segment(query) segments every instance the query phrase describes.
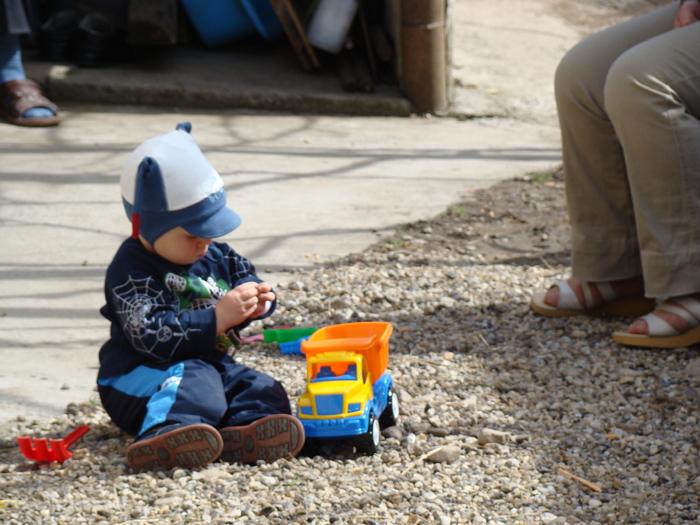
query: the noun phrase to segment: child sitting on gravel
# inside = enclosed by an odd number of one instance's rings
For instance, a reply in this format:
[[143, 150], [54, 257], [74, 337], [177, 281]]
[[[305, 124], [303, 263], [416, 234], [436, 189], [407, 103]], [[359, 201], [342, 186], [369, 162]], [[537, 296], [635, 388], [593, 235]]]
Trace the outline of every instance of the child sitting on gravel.
[[190, 135], [191, 125], [185, 122], [174, 131], [145, 141], [130, 155], [121, 174], [121, 191], [126, 212], [132, 223], [133, 237], [124, 241], [106, 272], [106, 304], [100, 312], [111, 322], [111, 336], [101, 349], [98, 388], [103, 406], [118, 427], [137, 437], [126, 451], [126, 461], [135, 472], [146, 468], [199, 467], [218, 459], [246, 463], [295, 456], [304, 443], [303, 426], [292, 415], [288, 396], [280, 383], [269, 376], [235, 362], [233, 355], [239, 331], [253, 320], [270, 316], [276, 305], [276, 297], [270, 285], [258, 279], [253, 265], [225, 244], [211, 241], [237, 228], [242, 219], [226, 205], [223, 182]]

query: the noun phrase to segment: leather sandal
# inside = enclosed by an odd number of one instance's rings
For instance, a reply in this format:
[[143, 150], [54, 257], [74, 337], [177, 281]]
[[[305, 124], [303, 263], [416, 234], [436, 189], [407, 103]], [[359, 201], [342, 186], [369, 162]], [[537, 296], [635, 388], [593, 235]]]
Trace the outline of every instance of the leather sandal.
[[[27, 79], [19, 79], [6, 82], [0, 85], [0, 116], [10, 123], [18, 126], [37, 127], [53, 126], [59, 124], [61, 120], [58, 107], [44, 96], [40, 86], [34, 81]], [[47, 108], [54, 112], [54, 116], [38, 118], [24, 118], [25, 112], [34, 108]]]
[[[655, 348], [677, 348], [686, 347], [700, 342], [700, 301], [692, 296], [686, 296], [678, 298], [670, 299], [660, 304], [653, 312], [640, 317], [647, 322], [648, 334], [633, 334], [628, 332], [618, 331], [613, 333], [613, 340], [628, 346]], [[683, 333], [678, 332], [672, 325], [655, 313], [660, 311], [664, 311], [682, 318], [692, 327]]]
[[592, 283], [582, 281], [582, 286], [584, 297], [584, 305], [580, 301], [566, 279], [555, 284], [559, 289], [559, 298], [557, 306], [552, 306], [544, 302], [545, 292], [537, 293], [531, 297], [531, 308], [539, 314], [551, 317], [596, 316], [607, 314], [622, 316], [639, 316], [651, 312], [656, 304], [654, 299], [639, 297], [622, 298], [618, 297], [611, 284], [606, 282], [594, 283], [604, 301], [600, 306], [592, 306], [594, 302]]

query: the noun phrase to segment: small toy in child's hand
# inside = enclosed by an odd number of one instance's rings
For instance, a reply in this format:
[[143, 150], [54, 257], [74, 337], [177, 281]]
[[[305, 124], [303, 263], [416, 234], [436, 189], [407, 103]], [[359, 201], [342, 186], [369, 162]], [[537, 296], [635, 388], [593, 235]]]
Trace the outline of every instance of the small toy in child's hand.
[[17, 437], [18, 444], [21, 452], [29, 460], [43, 462], [64, 462], [72, 456], [72, 452], [68, 451], [68, 447], [87, 433], [91, 427], [83, 425], [78, 427], [66, 437], [61, 439], [52, 439], [40, 438], [34, 439], [30, 437]]
[[237, 350], [241, 345], [242, 342], [246, 342], [240, 337], [235, 330], [231, 329], [228, 331], [218, 335], [216, 340], [215, 347], [218, 351], [225, 353], [230, 356], [234, 356]]

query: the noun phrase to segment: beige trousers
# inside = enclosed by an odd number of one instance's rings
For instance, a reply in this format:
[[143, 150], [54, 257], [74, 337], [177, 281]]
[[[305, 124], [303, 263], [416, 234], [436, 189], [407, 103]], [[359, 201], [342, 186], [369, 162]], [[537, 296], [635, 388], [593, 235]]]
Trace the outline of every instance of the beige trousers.
[[572, 229], [572, 274], [575, 278], [596, 282], [644, 276], [647, 296], [661, 298], [700, 292], [700, 22], [673, 30], [673, 20], [679, 4], [674, 2], [653, 12], [612, 27], [589, 37], [570, 50], [562, 60], [555, 77], [555, 89], [561, 129], [568, 204]]

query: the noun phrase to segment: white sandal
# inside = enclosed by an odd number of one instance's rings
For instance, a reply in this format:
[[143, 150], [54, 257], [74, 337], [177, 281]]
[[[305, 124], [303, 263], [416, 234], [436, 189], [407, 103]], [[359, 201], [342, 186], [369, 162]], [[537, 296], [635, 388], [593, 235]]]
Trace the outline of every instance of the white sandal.
[[[531, 299], [531, 306], [534, 311], [540, 314], [551, 317], [567, 317], [584, 315], [589, 316], [596, 316], [604, 314], [609, 314], [623, 316], [638, 316], [646, 314], [654, 309], [655, 303], [654, 299], [642, 297], [619, 298], [609, 282], [592, 283], [584, 281], [581, 282], [585, 305], [581, 303], [566, 279], [555, 284], [559, 289], [559, 297], [557, 306], [552, 306], [544, 302], [545, 292], [533, 295]], [[594, 307], [587, 307], [594, 304], [593, 283], [598, 290], [604, 301], [601, 305]]]
[[[618, 342], [630, 346], [664, 348], [675, 348], [686, 347], [700, 342], [700, 301], [692, 296], [685, 296], [665, 301], [652, 312], [640, 318], [647, 322], [648, 334], [635, 334], [619, 331], [613, 333], [613, 339]], [[687, 332], [680, 333], [664, 319], [655, 314], [659, 311], [668, 312], [684, 319], [691, 327]], [[676, 303], [680, 306], [668, 303]]]

